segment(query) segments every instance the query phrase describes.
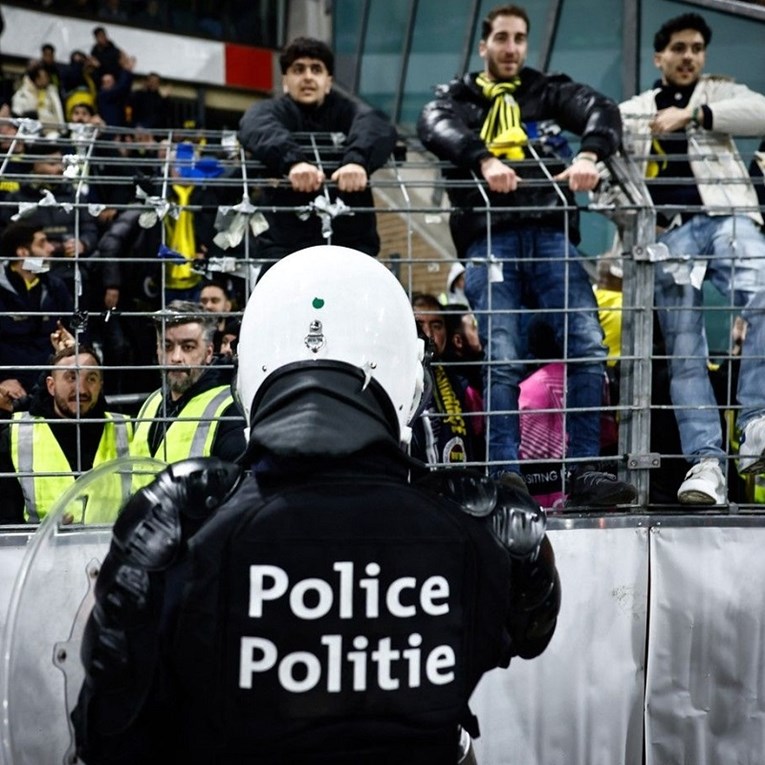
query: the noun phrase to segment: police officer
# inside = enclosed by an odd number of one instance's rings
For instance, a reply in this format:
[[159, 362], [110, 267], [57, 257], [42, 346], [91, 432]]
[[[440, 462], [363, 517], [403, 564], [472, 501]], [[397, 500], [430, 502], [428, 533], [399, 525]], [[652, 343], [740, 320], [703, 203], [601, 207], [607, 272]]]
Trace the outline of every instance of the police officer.
[[478, 734], [467, 701], [483, 673], [518, 656], [530, 659], [543, 651], [553, 635], [559, 606], [559, 583], [542, 513], [529, 497], [464, 469], [430, 473], [403, 452], [423, 386], [423, 348], [405, 292], [389, 270], [356, 250], [320, 245], [288, 256], [269, 270], [256, 286], [243, 317], [236, 387], [249, 425], [248, 447], [242, 468], [213, 459], [189, 460], [172, 465], [129, 501], [115, 526], [112, 544], [96, 585], [96, 603], [85, 632], [82, 651], [85, 676], [74, 718], [79, 756], [87, 763], [410, 763], [456, 763], [470, 758], [461, 729]]
[[157, 355], [163, 367], [166, 386], [150, 394], [138, 414], [131, 454], [137, 457], [151, 457], [171, 463], [191, 457], [214, 456], [234, 461], [245, 449], [244, 424], [239, 406], [233, 399], [230, 387], [231, 364], [214, 364], [214, 340], [218, 319], [197, 303], [177, 300], [169, 303], [166, 310], [158, 312], [154, 316], [157, 333]]
[[[0, 484], [3, 499], [0, 522], [40, 522], [75, 479], [75, 475], [116, 458], [128, 456], [133, 427], [124, 415], [105, 411], [101, 361], [95, 349], [85, 345], [63, 347], [51, 357], [49, 373], [31, 398], [29, 411], [15, 412], [10, 422], [0, 434], [0, 473], [11, 473], [15, 476], [3, 478]], [[115, 476], [111, 486], [105, 482], [103, 491], [112, 491], [114, 498], [124, 496], [119, 480], [126, 480], [125, 493], [129, 493], [130, 476]], [[86, 516], [75, 520], [95, 522], [111, 519], [93, 517], [86, 507]], [[111, 504], [103, 497], [103, 507], [118, 506], [117, 502]]]

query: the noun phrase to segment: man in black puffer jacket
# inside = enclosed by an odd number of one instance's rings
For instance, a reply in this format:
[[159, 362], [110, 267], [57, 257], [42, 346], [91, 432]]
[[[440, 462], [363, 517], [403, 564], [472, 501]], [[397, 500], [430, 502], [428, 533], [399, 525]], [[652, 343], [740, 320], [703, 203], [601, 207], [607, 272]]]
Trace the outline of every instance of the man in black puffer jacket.
[[[621, 123], [616, 103], [586, 86], [574, 82], [564, 75], [547, 75], [526, 67], [529, 21], [525, 10], [517, 6], [502, 6], [492, 9], [483, 23], [479, 52], [485, 63], [484, 72], [468, 74], [437, 89], [437, 98], [423, 108], [417, 131], [426, 148], [456, 167], [445, 172], [450, 179], [463, 182], [448, 189], [454, 210], [450, 223], [457, 253], [468, 262], [465, 291], [478, 320], [482, 342], [488, 350], [491, 374], [486, 382], [493, 415], [490, 420], [489, 457], [494, 473], [512, 480], [519, 471], [518, 390], [525, 372], [520, 309], [524, 306], [547, 310], [559, 343], [576, 362], [568, 367], [567, 405], [574, 411], [567, 416], [568, 457], [576, 459], [569, 488], [569, 500], [576, 505], [609, 505], [634, 499], [635, 488], [595, 469], [600, 443], [600, 411], [605, 350], [590, 281], [577, 258], [578, 226], [573, 192], [593, 190], [599, 179], [596, 162], [613, 154], [621, 140]], [[566, 148], [559, 129], [581, 135], [581, 149], [566, 168], [561, 150]], [[492, 321], [489, 335], [489, 309]]]
[[[322, 225], [331, 225], [331, 243], [351, 247], [374, 256], [379, 252], [380, 242], [376, 227], [369, 176], [386, 162], [395, 145], [397, 135], [395, 129], [382, 114], [331, 91], [334, 55], [325, 43], [309, 38], [296, 38], [280, 56], [284, 93], [281, 98], [259, 101], [245, 113], [240, 124], [239, 141], [255, 160], [265, 165], [268, 176], [283, 179], [279, 186], [263, 188], [260, 203], [263, 208], [290, 208], [265, 213], [269, 228], [257, 238], [255, 257], [273, 261], [304, 247], [326, 243]], [[333, 145], [326, 145], [331, 133]]]

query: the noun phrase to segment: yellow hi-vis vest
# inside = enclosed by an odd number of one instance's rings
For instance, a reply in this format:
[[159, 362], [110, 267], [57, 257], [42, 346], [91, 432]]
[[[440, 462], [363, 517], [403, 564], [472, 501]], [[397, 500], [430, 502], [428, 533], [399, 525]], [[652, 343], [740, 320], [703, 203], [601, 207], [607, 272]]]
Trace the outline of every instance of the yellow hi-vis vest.
[[[32, 416], [29, 412], [18, 412], [13, 415], [10, 438], [11, 444], [11, 456], [25, 500], [25, 517], [28, 522], [38, 522], [43, 519], [75, 480], [71, 467], [53, 432], [44, 418]], [[128, 456], [132, 428], [126, 417], [120, 414], [106, 412], [102, 435], [94, 458], [93, 467], [114, 459]], [[131, 474], [114, 477], [113, 485], [103, 487], [105, 507], [111, 507], [122, 497], [129, 496], [131, 488]], [[88, 522], [99, 522], [98, 518], [92, 517]], [[73, 520], [85, 522], [85, 518], [77, 518]]]
[[155, 457], [167, 463], [173, 463], [191, 457], [210, 456], [220, 417], [225, 409], [234, 402], [229, 385], [221, 385], [202, 392], [190, 400], [174, 419], [167, 429], [154, 455], [150, 453], [149, 442], [149, 433], [153, 420], [164, 416], [162, 410], [163, 393], [161, 389], [152, 393], [143, 405], [138, 415], [134, 436], [131, 446], [131, 455], [135, 457]]
[[[759, 474], [753, 475], [748, 475], [742, 476], [745, 486], [745, 501], [757, 504], [765, 504], [765, 474]], [[740, 446], [740, 429], [735, 424], [735, 414], [729, 409], [725, 414], [726, 421], [728, 425], [730, 436], [731, 446], [734, 451], [738, 451]]]
[[765, 504], [765, 475], [759, 474], [754, 476], [753, 483], [753, 501], [758, 504]]

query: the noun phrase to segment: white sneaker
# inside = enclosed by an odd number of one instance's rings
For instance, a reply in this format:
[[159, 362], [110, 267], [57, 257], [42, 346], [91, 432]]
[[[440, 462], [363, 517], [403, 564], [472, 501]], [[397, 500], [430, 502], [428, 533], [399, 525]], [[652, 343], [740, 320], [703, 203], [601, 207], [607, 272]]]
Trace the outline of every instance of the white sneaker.
[[713, 458], [705, 458], [693, 466], [688, 472], [678, 491], [678, 499], [680, 503], [685, 504], [721, 505], [726, 503], [727, 498], [725, 481], [718, 460]]
[[740, 474], [749, 474], [765, 472], [765, 415], [748, 423], [743, 432], [739, 450], [739, 458], [738, 469]]

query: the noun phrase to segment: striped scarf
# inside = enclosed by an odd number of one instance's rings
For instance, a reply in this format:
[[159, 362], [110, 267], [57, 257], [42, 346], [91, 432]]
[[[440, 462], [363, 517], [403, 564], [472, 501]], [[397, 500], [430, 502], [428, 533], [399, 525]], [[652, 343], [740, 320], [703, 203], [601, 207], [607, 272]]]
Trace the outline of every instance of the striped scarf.
[[194, 287], [202, 280], [201, 275], [194, 273], [192, 269], [192, 264], [196, 257], [196, 245], [193, 218], [194, 213], [187, 208], [194, 189], [194, 185], [173, 185], [172, 188], [175, 193], [178, 206], [181, 210], [176, 221], [170, 215], [165, 218], [167, 241], [170, 248], [183, 255], [186, 259], [187, 263], [166, 263], [166, 284], [168, 288], [177, 289], [186, 289]]
[[528, 139], [521, 122], [520, 108], [513, 94], [520, 84], [520, 78], [516, 76], [512, 80], [499, 82], [491, 81], [484, 74], [479, 74], [475, 82], [482, 90], [483, 95], [493, 102], [482, 126], [480, 135], [491, 152], [496, 156], [514, 160], [522, 160], [525, 155], [522, 147], [526, 144]]

